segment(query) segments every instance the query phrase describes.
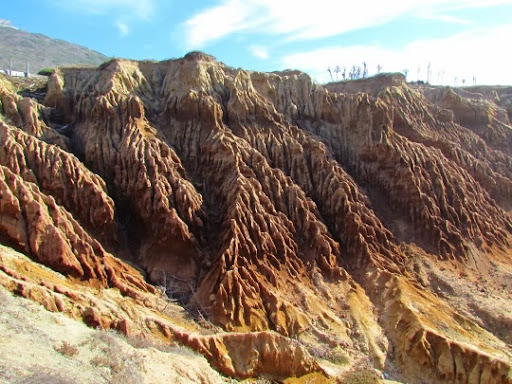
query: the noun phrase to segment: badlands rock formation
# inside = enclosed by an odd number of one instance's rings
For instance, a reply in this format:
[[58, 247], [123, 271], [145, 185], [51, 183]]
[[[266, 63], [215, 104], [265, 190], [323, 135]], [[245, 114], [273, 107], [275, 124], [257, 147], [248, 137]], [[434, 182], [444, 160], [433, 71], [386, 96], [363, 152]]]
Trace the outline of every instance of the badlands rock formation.
[[[202, 53], [192, 53], [179, 60], [160, 62], [111, 61], [96, 69], [59, 69], [50, 77], [43, 105], [17, 95], [4, 78], [0, 85], [3, 118], [0, 124], [0, 241], [31, 258], [1, 256], [0, 282], [11, 291], [94, 326], [185, 344], [202, 353], [221, 374], [241, 378], [262, 375], [276, 379], [311, 374], [342, 381], [346, 369], [329, 361], [330, 350], [341, 351], [350, 369], [376, 369], [397, 379], [421, 383], [512, 383], [512, 254], [512, 137], [508, 88], [491, 89], [412, 88], [401, 75], [382, 75], [372, 79], [320, 86], [300, 72], [260, 73], [231, 68]], [[208, 335], [187, 314], [169, 315], [169, 305], [157, 290], [158, 285], [188, 311], [215, 324], [215, 332]]]

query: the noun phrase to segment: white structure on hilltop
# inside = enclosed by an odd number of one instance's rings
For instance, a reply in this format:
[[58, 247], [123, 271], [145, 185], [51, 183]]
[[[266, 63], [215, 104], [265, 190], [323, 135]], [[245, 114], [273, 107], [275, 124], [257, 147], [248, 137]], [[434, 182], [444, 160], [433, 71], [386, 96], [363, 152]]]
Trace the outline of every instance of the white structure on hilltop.
[[26, 69], [23, 73], [23, 71], [17, 71], [12, 69], [12, 60], [9, 60], [9, 67], [8, 69], [0, 70], [0, 74], [1, 73], [8, 76], [17, 77], [32, 77], [29, 70], [30, 66], [28, 62], [26, 64]]

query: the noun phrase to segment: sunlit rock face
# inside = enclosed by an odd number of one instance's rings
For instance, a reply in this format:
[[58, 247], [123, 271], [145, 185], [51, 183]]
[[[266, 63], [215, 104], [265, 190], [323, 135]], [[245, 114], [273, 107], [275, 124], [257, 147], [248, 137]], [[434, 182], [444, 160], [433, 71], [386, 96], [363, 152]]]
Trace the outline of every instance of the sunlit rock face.
[[[3, 118], [0, 127], [0, 241], [82, 284], [118, 289], [134, 301], [157, 294], [154, 286], [174, 281], [182, 304], [199, 311], [231, 335], [200, 338], [179, 334], [177, 338], [205, 354], [216, 368], [229, 375], [247, 377], [270, 371], [280, 377], [308, 373], [321, 368], [292, 338], [307, 346], [320, 345], [343, 349], [351, 361], [367, 358], [370, 365], [412, 382], [510, 383], [512, 328], [512, 262], [511, 253], [512, 134], [507, 107], [492, 91], [474, 97], [457, 89], [410, 87], [399, 73], [351, 82], [317, 85], [305, 73], [259, 73], [230, 68], [199, 52], [181, 59], [163, 62], [110, 61], [97, 69], [60, 69], [51, 76], [43, 106], [17, 95], [4, 79], [0, 85]], [[256, 354], [235, 350], [246, 342]], [[244, 363], [225, 359], [236, 354]]]

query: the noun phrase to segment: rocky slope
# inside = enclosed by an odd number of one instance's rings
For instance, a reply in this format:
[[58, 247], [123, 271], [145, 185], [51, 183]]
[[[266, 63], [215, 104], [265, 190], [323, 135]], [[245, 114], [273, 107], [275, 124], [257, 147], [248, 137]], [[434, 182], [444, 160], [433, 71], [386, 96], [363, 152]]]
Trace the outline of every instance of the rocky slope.
[[[3, 119], [0, 123], [0, 234], [2, 242], [63, 275], [53, 278], [29, 260], [2, 256], [0, 282], [11, 291], [93, 325], [185, 344], [203, 354], [223, 374], [241, 378], [263, 375], [277, 379], [306, 375], [342, 381], [347, 369], [375, 369], [407, 382], [511, 383], [512, 272], [511, 237], [512, 138], [506, 93], [444, 88], [411, 88], [400, 75], [386, 75], [360, 82], [316, 86], [307, 75], [298, 73], [266, 74], [230, 68], [201, 53], [191, 53], [182, 59], [157, 63], [114, 60], [96, 69], [60, 69], [51, 76], [43, 105], [17, 95], [4, 79], [0, 89]], [[189, 311], [216, 324], [207, 335], [187, 317], [170, 316], [156, 285]], [[90, 289], [116, 293], [115, 297], [91, 296]], [[333, 350], [341, 351], [343, 359], [333, 359]], [[177, 329], [177, 323], [187, 324], [188, 329]]]

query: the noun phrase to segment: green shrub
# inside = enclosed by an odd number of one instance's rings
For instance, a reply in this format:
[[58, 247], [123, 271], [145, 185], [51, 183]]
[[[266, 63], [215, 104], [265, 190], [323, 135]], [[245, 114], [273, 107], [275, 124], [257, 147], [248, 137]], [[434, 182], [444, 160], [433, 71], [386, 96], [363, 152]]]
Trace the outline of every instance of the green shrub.
[[38, 73], [38, 75], [45, 76], [51, 76], [54, 70], [54, 68], [42, 68]]

